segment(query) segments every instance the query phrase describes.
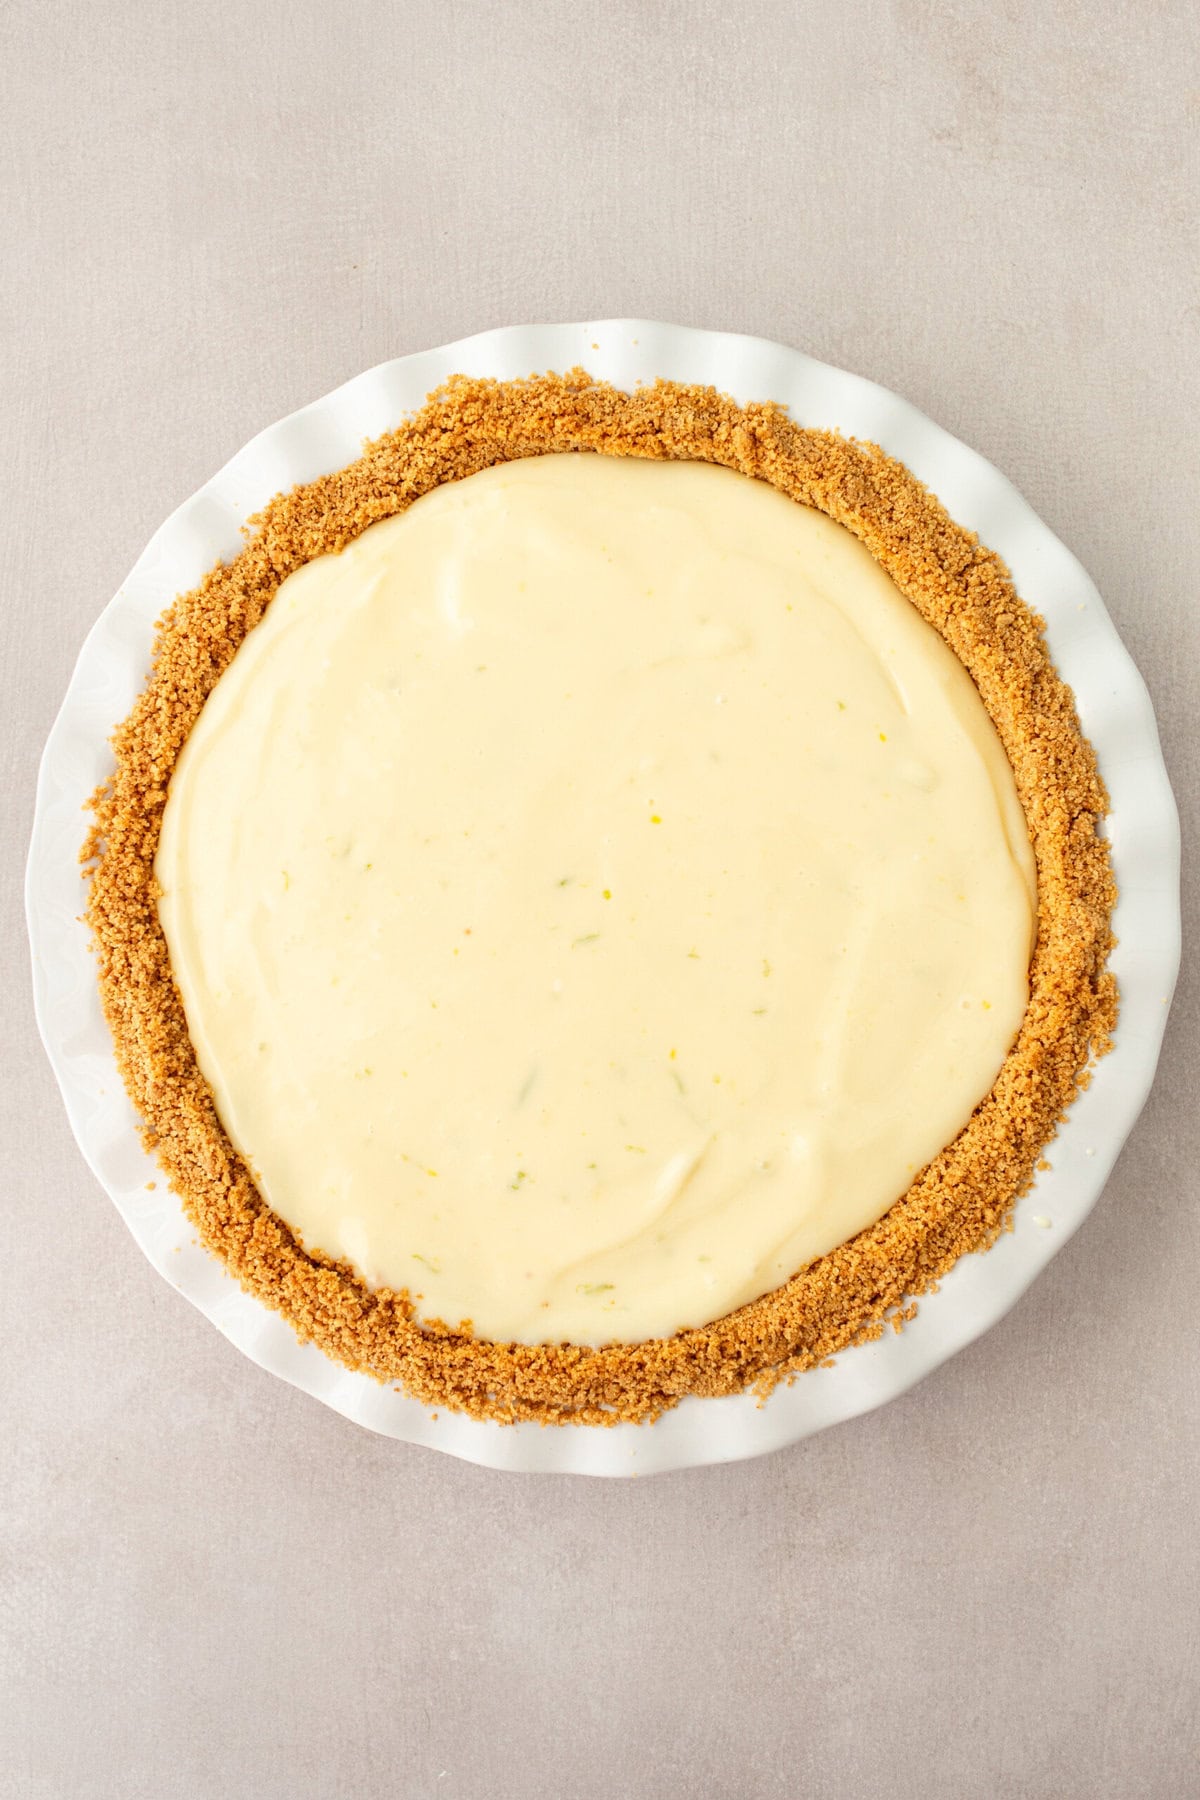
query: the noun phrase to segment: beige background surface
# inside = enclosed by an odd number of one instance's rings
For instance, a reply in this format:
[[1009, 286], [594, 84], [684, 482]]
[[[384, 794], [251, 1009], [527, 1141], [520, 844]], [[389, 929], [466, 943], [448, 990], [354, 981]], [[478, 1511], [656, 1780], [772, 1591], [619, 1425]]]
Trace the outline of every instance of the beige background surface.
[[814, 1796], [944, 1800], [1200, 1796], [1200, 1559], [1197, 1551], [1200, 994], [1186, 972], [1155, 1093], [1094, 1217], [1009, 1320], [899, 1403], [761, 1463], [621, 1485], [497, 1475], [365, 1435], [245, 1362], [150, 1271], [74, 1150], [31, 1020], [19, 888], [37, 757], [82, 636], [162, 517], [260, 426], [378, 360], [497, 323], [635, 313], [777, 337], [893, 386], [1003, 467], [1091, 570], [1152, 688], [1187, 829], [1197, 809], [1197, 213], [1200, 34], [1187, 1], [695, 5], [627, 0], [452, 4], [20, 0], [0, 7], [2, 520], [4, 1061], [0, 1160], [3, 1450], [0, 1465], [0, 1795], [208, 1800], [674, 1800]]

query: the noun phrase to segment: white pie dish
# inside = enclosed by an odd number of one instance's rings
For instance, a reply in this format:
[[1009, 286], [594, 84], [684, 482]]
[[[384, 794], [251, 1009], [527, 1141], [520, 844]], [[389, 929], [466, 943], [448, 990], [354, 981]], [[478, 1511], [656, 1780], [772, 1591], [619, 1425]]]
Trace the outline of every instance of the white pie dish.
[[[38, 1019], [80, 1146], [152, 1263], [252, 1359], [370, 1428], [496, 1466], [612, 1474], [642, 1473], [758, 1454], [869, 1408], [907, 1388], [1002, 1316], [1091, 1208], [1150, 1087], [1179, 956], [1178, 827], [1148, 697], [1088, 577], [997, 471], [892, 394], [792, 351], [761, 341], [633, 321], [502, 330], [385, 364], [262, 433], [165, 523], [89, 636], [43, 757], [27, 885]], [[240, 524], [276, 491], [345, 465], [451, 372], [510, 377], [579, 363], [623, 388], [661, 376], [715, 386], [741, 400], [776, 399], [801, 422], [876, 441], [930, 485], [953, 515], [1004, 557], [1024, 598], [1045, 616], [1055, 664], [1075, 692], [1083, 727], [1096, 748], [1113, 803], [1109, 830], [1120, 891], [1114, 959], [1123, 1004], [1116, 1046], [1074, 1107], [1034, 1191], [1016, 1208], [1015, 1227], [987, 1255], [964, 1258], [908, 1326], [777, 1389], [764, 1406], [752, 1396], [685, 1402], [653, 1425], [603, 1429], [495, 1425], [428, 1408], [333, 1363], [243, 1291], [197, 1243], [181, 1208], [143, 1149], [111, 1055], [83, 925], [77, 857], [85, 799], [111, 766], [107, 740], [145, 680], [155, 617], [218, 560], [241, 548]]]

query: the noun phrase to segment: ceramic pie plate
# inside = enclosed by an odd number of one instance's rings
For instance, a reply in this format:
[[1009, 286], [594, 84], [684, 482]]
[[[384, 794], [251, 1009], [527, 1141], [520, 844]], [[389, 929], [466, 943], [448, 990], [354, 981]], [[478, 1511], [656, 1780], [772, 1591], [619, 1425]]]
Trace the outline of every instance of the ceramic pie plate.
[[[906, 1390], [1003, 1316], [1089, 1213], [1148, 1094], [1179, 962], [1179, 828], [1147, 691], [1086, 572], [996, 469], [905, 402], [881, 387], [769, 341], [632, 320], [502, 329], [380, 365], [259, 434], [160, 528], [88, 636], [42, 758], [26, 890], [37, 1018], [80, 1149], [154, 1267], [252, 1361], [369, 1429], [498, 1468], [627, 1476], [745, 1458], [776, 1449], [877, 1406]], [[81, 914], [83, 892], [77, 861], [86, 799], [112, 768], [108, 738], [145, 683], [156, 616], [215, 563], [238, 553], [243, 522], [277, 492], [345, 466], [453, 372], [509, 379], [578, 365], [621, 388], [662, 378], [714, 386], [740, 402], [774, 400], [802, 424], [874, 441], [931, 487], [955, 519], [1003, 557], [1023, 598], [1044, 616], [1053, 660], [1072, 690], [1111, 796], [1109, 834], [1119, 891], [1112, 962], [1122, 997], [1116, 1044], [1076, 1102], [1033, 1189], [1016, 1207], [1013, 1227], [986, 1254], [963, 1257], [903, 1331], [853, 1349], [759, 1401], [752, 1395], [688, 1399], [653, 1424], [605, 1428], [498, 1424], [429, 1408], [300, 1344], [285, 1321], [246, 1294], [205, 1249], [146, 1151], [115, 1066]]]

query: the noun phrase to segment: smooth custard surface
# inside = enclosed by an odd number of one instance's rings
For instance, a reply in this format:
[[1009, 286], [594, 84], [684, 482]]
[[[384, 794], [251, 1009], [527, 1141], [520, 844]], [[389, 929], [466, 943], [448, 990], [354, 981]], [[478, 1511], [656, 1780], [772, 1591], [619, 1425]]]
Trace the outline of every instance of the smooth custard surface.
[[637, 1341], [710, 1320], [763, 1293], [881, 1217], [989, 1090], [1022, 1020], [1034, 923], [1033, 861], [1014, 782], [997, 735], [963, 666], [849, 531], [761, 483], [711, 465], [560, 454], [504, 464], [446, 486], [290, 576], [213, 691], [177, 762], [158, 852], [159, 911], [197, 1056], [225, 1126], [269, 1203], [308, 1247], [348, 1261], [370, 1282], [419, 1294], [419, 1311], [502, 1341]]

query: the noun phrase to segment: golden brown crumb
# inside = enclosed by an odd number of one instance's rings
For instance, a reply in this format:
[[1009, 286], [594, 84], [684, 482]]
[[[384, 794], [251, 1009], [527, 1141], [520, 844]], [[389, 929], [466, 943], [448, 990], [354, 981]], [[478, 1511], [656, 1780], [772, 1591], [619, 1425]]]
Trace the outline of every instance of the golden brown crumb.
[[[1001, 1232], [1094, 1058], [1107, 1050], [1116, 1014], [1116, 982], [1106, 969], [1114, 891], [1106, 843], [1096, 832], [1107, 799], [1069, 691], [1053, 670], [1037, 618], [1017, 596], [1002, 561], [976, 541], [906, 469], [872, 445], [797, 426], [774, 404], [737, 405], [714, 390], [663, 383], [625, 394], [578, 371], [502, 383], [457, 376], [346, 469], [275, 497], [249, 527], [245, 549], [162, 615], [147, 687], [113, 738], [117, 767], [91, 801], [96, 820], [83, 851], [99, 985], [121, 1072], [150, 1146], [203, 1240], [246, 1288], [334, 1358], [430, 1403], [501, 1421], [601, 1424], [652, 1419], [687, 1394], [759, 1393], [914, 1315], [912, 1296], [929, 1291], [963, 1253], [987, 1248]], [[765, 481], [843, 524], [861, 540], [971, 672], [1010, 758], [1036, 855], [1039, 926], [1023, 1027], [993, 1087], [955, 1141], [936, 1156], [879, 1223], [802, 1270], [782, 1287], [710, 1325], [634, 1345], [502, 1344], [475, 1339], [467, 1328], [417, 1321], [409, 1293], [369, 1289], [348, 1265], [305, 1253], [263, 1199], [223, 1130], [195, 1058], [158, 918], [153, 866], [171, 770], [208, 694], [286, 575], [445, 482], [518, 457], [568, 451], [713, 462]]]

